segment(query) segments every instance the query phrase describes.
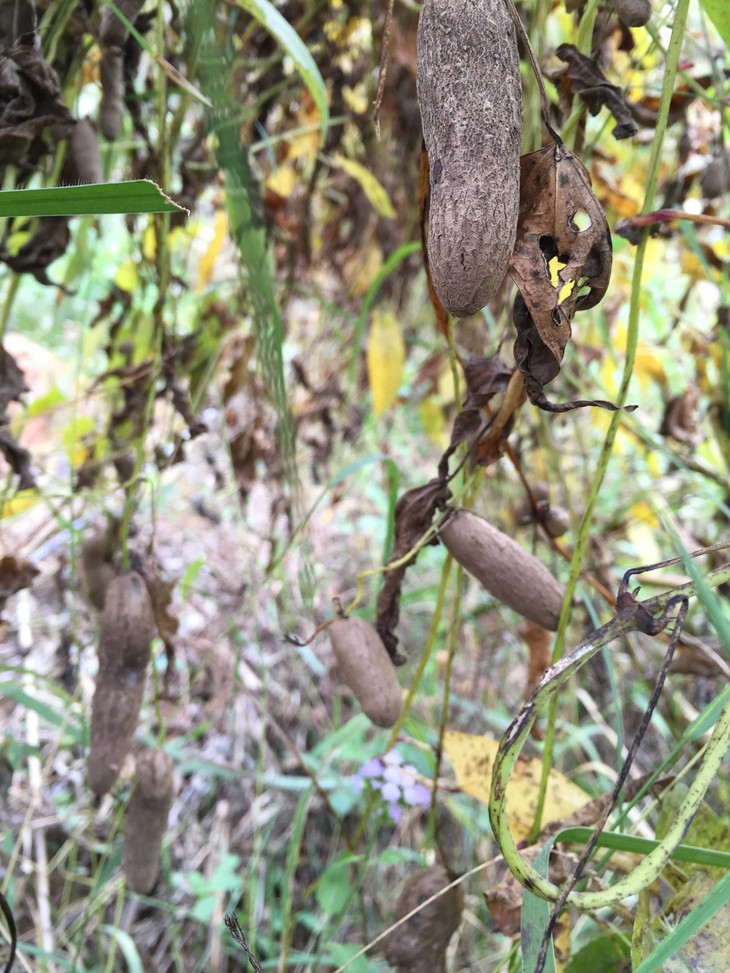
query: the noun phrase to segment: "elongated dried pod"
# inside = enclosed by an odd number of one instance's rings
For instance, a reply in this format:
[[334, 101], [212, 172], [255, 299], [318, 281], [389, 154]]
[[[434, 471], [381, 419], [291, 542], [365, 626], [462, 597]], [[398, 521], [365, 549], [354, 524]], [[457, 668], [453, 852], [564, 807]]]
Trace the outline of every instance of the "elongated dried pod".
[[92, 707], [88, 777], [90, 787], [98, 796], [109, 790], [115, 781], [128, 752], [137, 723], [145, 687], [146, 671], [150, 656], [150, 645], [154, 632], [154, 618], [151, 601], [144, 581], [140, 575], [132, 571], [120, 575], [112, 580], [107, 589], [102, 617], [98, 651], [99, 667]]
[[101, 160], [96, 132], [91, 122], [87, 119], [79, 119], [76, 124], [68, 140], [68, 144], [61, 175], [61, 183], [71, 185], [100, 183], [103, 179]]
[[124, 83], [123, 75], [124, 69], [124, 57], [122, 49], [118, 47], [112, 47], [104, 50], [100, 67], [100, 74], [102, 89], [102, 96], [99, 114], [99, 123], [101, 132], [108, 141], [115, 141], [121, 131], [123, 107], [122, 102]]
[[110, 528], [106, 526], [101, 528], [95, 529], [84, 535], [80, 551], [79, 564], [80, 574], [84, 590], [90, 603], [99, 611], [103, 611], [108, 588], [117, 573], [112, 561], [113, 554], [112, 547], [112, 537]]
[[342, 677], [359, 701], [364, 712], [375, 725], [386, 728], [393, 726], [402, 712], [402, 692], [393, 664], [379, 635], [371, 625], [359, 617], [353, 616], [346, 618], [338, 618], [328, 627], [334, 651]]
[[557, 629], [565, 589], [538, 559], [520, 546], [517, 542], [471, 511], [458, 510], [441, 529], [440, 537], [452, 556], [495, 597], [525, 617], [551, 631]]
[[520, 146], [522, 131], [522, 91], [515, 29], [505, 0], [423, 0], [417, 31], [417, 90], [430, 173], [430, 199], [428, 254], [434, 287], [446, 310], [459, 317], [477, 312], [494, 296], [505, 276], [514, 247], [519, 210]]
[[[128, 28], [111, 7], [105, 6], [101, 13], [99, 36], [102, 52], [100, 71], [102, 90], [102, 99], [100, 108], [99, 121], [101, 132], [108, 141], [115, 141], [120, 132], [122, 121], [124, 82], [124, 47], [129, 35]], [[116, 6], [129, 23], [133, 24], [144, 4], [144, 0], [117, 0]]]
[[168, 816], [173, 798], [173, 760], [167, 753], [159, 749], [146, 749], [137, 758], [136, 773], [137, 781], [125, 813], [124, 838], [124, 870], [128, 886], [133, 891], [143, 894], [150, 894], [159, 874], [162, 843], [167, 827]]

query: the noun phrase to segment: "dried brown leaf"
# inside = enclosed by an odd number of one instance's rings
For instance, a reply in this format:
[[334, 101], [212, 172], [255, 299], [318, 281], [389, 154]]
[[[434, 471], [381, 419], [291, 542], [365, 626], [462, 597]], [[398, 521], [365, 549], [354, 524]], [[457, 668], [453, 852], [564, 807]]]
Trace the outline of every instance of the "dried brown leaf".
[[583, 54], [572, 44], [561, 44], [555, 52], [559, 58], [568, 64], [566, 74], [572, 85], [573, 92], [584, 101], [591, 115], [597, 115], [604, 106], [612, 113], [617, 123], [612, 133], [617, 140], [634, 136], [638, 130], [638, 126], [632, 117], [631, 111], [624, 94], [618, 87], [610, 83], [603, 72], [593, 59]]
[[[443, 510], [451, 495], [444, 479], [438, 478], [421, 487], [408, 491], [399, 498], [395, 510], [395, 535], [394, 548], [389, 563], [400, 560], [427, 531], [437, 510]], [[407, 568], [415, 562], [416, 554], [405, 563], [386, 573], [384, 583], [378, 597], [377, 606], [376, 628], [394, 664], [401, 664], [407, 660], [397, 652], [398, 639], [395, 633], [399, 618], [401, 587]]]
[[[521, 292], [540, 338], [559, 364], [571, 334], [570, 322], [575, 311], [593, 307], [604, 297], [609, 282], [612, 260], [611, 237], [604, 212], [593, 192], [589, 175], [579, 160], [559, 142], [521, 158], [522, 181], [520, 215], [517, 239], [510, 267], [510, 274]], [[587, 223], [584, 229], [579, 229], [580, 223]], [[557, 257], [557, 265], [550, 266]]]

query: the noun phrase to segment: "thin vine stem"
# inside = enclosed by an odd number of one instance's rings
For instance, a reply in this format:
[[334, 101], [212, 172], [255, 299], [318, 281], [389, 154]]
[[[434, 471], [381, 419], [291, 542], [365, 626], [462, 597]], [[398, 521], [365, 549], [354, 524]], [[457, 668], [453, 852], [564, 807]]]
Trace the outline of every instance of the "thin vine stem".
[[[573, 554], [552, 657], [553, 664], [564, 655], [566, 633], [574, 595], [582, 569], [582, 564], [590, 536], [593, 516], [608, 467], [617, 433], [625, 414], [617, 410], [613, 414], [599, 457]], [[650, 212], [654, 207], [671, 98], [673, 92], [687, 20], [689, 0], [678, 0], [672, 32], [665, 59], [665, 68], [656, 128], [648, 168], [647, 185], [642, 212]], [[616, 403], [621, 406], [626, 402], [636, 358], [642, 290], [642, 280], [648, 233], [644, 230], [636, 252], [632, 281], [624, 369]], [[540, 832], [549, 775], [553, 762], [557, 708], [557, 697], [549, 705], [540, 785], [534, 822], [528, 840], [534, 841]]]

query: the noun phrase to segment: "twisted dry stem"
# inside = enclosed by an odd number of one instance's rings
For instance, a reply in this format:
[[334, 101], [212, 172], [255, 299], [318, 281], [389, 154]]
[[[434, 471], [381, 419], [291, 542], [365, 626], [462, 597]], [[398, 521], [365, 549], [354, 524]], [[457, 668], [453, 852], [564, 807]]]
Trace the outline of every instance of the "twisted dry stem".
[[[506, 789], [511, 773], [538, 714], [556, 695], [574, 674], [605, 645], [632, 631], [645, 631], [650, 617], [654, 619], [655, 634], [660, 620], [666, 623], [668, 606], [678, 598], [688, 598], [696, 593], [695, 585], [690, 583], [642, 602], [636, 602], [631, 596], [621, 604], [617, 616], [580, 643], [575, 650], [546, 671], [537, 689], [503, 736], [493, 770], [489, 809], [490, 819], [495, 837], [508, 866], [520, 883], [539, 897], [587, 911], [615, 905], [625, 897], [636, 894], [655, 880], [666, 865], [683, 838], [730, 745], [730, 701], [722, 710], [694, 780], [679, 811], [661, 842], [632, 872], [609, 888], [596, 891], [571, 891], [566, 897], [560, 888], [544, 877], [519, 854], [509, 829], [505, 805]], [[730, 566], [726, 565], [710, 573], [705, 580], [708, 586], [716, 586], [730, 579]], [[625, 596], [628, 577], [621, 589]]]

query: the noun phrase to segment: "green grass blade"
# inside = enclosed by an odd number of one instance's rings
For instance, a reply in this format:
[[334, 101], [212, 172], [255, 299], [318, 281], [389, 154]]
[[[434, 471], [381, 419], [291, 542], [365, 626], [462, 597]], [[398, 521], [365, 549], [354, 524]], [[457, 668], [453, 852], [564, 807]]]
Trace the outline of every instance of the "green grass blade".
[[[678, 846], [671, 856], [672, 860], [689, 862], [709, 867], [720, 867], [730, 870], [730, 853], [683, 844]], [[597, 846], [637, 854], [648, 854], [659, 845], [659, 841], [605, 830], [598, 839]], [[562, 842], [587, 843], [592, 833], [592, 829], [587, 827], [574, 827], [560, 832], [554, 840]]]
[[[548, 926], [552, 904], [525, 889], [521, 913], [521, 929], [522, 969], [523, 973], [534, 973], [546, 927]], [[555, 838], [548, 840], [535, 861], [535, 868], [547, 878], [548, 873], [549, 860]], [[556, 970], [552, 938], [547, 951], [543, 973], [555, 973]]]
[[0, 193], [0, 217], [76, 216], [83, 215], [127, 214], [187, 212], [184, 208], [175, 203], [152, 181], [143, 179], [117, 183], [103, 183], [86, 185], [5, 191]]
[[289, 55], [301, 77], [311, 94], [319, 113], [322, 141], [324, 142], [329, 122], [329, 110], [325, 85], [318, 68], [307, 47], [291, 25], [269, 0], [238, 0], [239, 5], [254, 17], [272, 36], [280, 47]]
[[124, 957], [125, 962], [129, 973], [144, 973], [144, 969], [140, 955], [134, 941], [128, 933], [120, 929], [110, 925], [102, 925], [103, 931], [116, 940]]
[[664, 962], [677, 953], [684, 944], [695, 935], [704, 924], [723, 906], [730, 900], [730, 872], [728, 872], [690, 913], [682, 919], [672, 931], [635, 970], [634, 973], [653, 973], [661, 968]]
[[701, 0], [702, 6], [724, 41], [730, 48], [730, 6], [726, 0]]

